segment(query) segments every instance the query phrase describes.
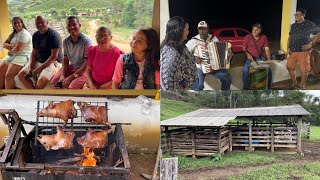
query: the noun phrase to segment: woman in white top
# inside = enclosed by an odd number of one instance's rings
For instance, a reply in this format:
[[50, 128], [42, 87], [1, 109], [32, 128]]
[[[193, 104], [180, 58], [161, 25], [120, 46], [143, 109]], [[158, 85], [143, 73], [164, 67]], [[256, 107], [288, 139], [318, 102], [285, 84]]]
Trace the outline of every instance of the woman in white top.
[[7, 89], [14, 89], [15, 85], [14, 78], [28, 61], [30, 57], [32, 49], [32, 38], [29, 32], [27, 31], [25, 26], [21, 17], [14, 17], [12, 20], [13, 32], [9, 35], [8, 39], [4, 42], [3, 47], [9, 51], [7, 56], [0, 62], [0, 89], [6, 88]]

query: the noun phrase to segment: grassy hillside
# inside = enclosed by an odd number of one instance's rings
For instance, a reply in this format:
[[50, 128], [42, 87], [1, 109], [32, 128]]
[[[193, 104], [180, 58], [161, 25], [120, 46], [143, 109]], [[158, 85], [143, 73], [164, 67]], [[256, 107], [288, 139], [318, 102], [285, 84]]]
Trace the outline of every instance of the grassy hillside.
[[206, 107], [201, 107], [193, 104], [184, 102], [171, 100], [162, 98], [161, 101], [161, 120], [163, 120], [175, 117], [180, 115], [185, 114], [189, 112], [194, 111], [201, 108], [205, 108]]
[[27, 11], [37, 11], [41, 10], [44, 11], [52, 9], [50, 8], [63, 9], [70, 9], [71, 7], [75, 7], [78, 9], [86, 9], [95, 8], [93, 9], [100, 8], [107, 8], [109, 4], [110, 7], [110, 0], [57, 0], [23, 0], [25, 1], [18, 0], [14, 0], [16, 1], [9, 2], [9, 6], [18, 8], [20, 6], [25, 6], [23, 7], [29, 10]]

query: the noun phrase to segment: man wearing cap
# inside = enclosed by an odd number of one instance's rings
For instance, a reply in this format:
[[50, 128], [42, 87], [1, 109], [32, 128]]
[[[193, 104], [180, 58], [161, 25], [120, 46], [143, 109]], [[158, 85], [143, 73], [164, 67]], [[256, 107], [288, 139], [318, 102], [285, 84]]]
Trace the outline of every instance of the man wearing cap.
[[[308, 72], [310, 69], [310, 55], [313, 45], [319, 40], [320, 36], [320, 30], [313, 22], [304, 19], [306, 14], [306, 10], [299, 7], [294, 15], [295, 17], [295, 23], [292, 24], [290, 29], [288, 43], [288, 47], [287, 51], [288, 53], [287, 64], [286, 66], [290, 76], [292, 83], [289, 87], [289, 89], [304, 89], [306, 80], [308, 76]], [[296, 78], [295, 69], [298, 63], [302, 74], [300, 83], [298, 85]], [[310, 38], [310, 34], [317, 34], [312, 40]]]
[[[243, 51], [245, 52], [246, 56], [246, 57], [243, 68], [243, 89], [245, 90], [249, 90], [250, 76], [249, 68], [251, 64], [251, 62], [256, 62], [254, 63], [259, 64], [259, 61], [267, 61], [267, 63], [271, 63], [271, 58], [270, 54], [269, 43], [268, 39], [266, 35], [261, 34], [262, 29], [261, 24], [257, 23], [252, 26], [252, 33], [246, 35], [243, 42]], [[272, 73], [271, 68], [269, 68], [268, 79], [268, 89], [272, 89]], [[265, 52], [265, 57], [264, 54], [264, 50]]]
[[[204, 57], [201, 58], [200, 53], [197, 49], [197, 46], [202, 46], [205, 51], [208, 51], [207, 47], [210, 42], [216, 42], [220, 41], [216, 37], [209, 34], [209, 28], [208, 24], [204, 21], [200, 21], [198, 25], [198, 32], [199, 34], [195, 36], [188, 41], [186, 45], [188, 49], [195, 57], [198, 76], [198, 80], [196, 84], [194, 85], [193, 89], [199, 91], [203, 90], [204, 86], [204, 81], [205, 75], [202, 70], [201, 65], [201, 61], [204, 60]], [[221, 84], [221, 90], [229, 90], [231, 85], [231, 76], [228, 71], [227, 72], [225, 69], [215, 70], [210, 73], [216, 77], [216, 78], [220, 80]], [[205, 59], [209, 59], [209, 57], [205, 57]]]

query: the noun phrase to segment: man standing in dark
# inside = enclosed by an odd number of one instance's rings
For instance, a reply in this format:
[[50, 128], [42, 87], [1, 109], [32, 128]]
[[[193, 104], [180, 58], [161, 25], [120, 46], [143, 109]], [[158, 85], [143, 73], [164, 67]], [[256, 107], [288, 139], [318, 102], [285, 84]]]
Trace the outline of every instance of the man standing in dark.
[[[18, 75], [19, 79], [27, 89], [41, 89], [45, 88], [52, 78], [57, 71], [56, 66], [57, 61], [62, 61], [62, 53], [61, 38], [59, 34], [54, 30], [48, 27], [48, 23], [47, 19], [43, 16], [37, 16], [35, 20], [35, 24], [38, 31], [33, 34], [32, 39], [33, 47], [30, 60], [28, 64], [20, 71]], [[36, 76], [37, 78], [35, 83], [29, 78], [31, 76]], [[28, 73], [29, 77], [27, 76]]]
[[[308, 76], [308, 72], [310, 69], [310, 56], [313, 45], [319, 40], [320, 36], [320, 30], [313, 22], [304, 19], [306, 14], [306, 10], [299, 7], [294, 15], [295, 17], [295, 23], [291, 25], [291, 29], [289, 33], [288, 45], [288, 49], [287, 51], [289, 56], [287, 59], [287, 64], [286, 66], [290, 76], [292, 83], [289, 88], [292, 89], [304, 89], [306, 80]], [[295, 70], [298, 63], [302, 74], [300, 83], [298, 84], [296, 79]], [[310, 34], [316, 34], [316, 37], [311, 40]]]

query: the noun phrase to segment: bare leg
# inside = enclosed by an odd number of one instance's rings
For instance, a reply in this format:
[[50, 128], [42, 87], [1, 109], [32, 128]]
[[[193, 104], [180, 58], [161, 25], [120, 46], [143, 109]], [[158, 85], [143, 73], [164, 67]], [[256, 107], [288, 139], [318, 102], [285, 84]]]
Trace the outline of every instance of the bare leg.
[[303, 89], [305, 88], [305, 84], [308, 76], [308, 72], [306, 73], [302, 73], [300, 85], [300, 88]]
[[14, 64], [10, 64], [6, 73], [5, 80], [5, 88], [8, 89], [14, 89], [15, 87], [15, 83], [14, 78], [20, 71], [23, 67], [19, 65]]
[[50, 80], [45, 77], [41, 76], [38, 80], [35, 88], [38, 89], [43, 89], [48, 85], [49, 81]]
[[292, 83], [292, 85], [291, 85], [293, 88], [297, 86], [297, 82], [296, 78], [295, 71], [291, 70], [288, 70]]
[[25, 75], [28, 74], [24, 71], [20, 71], [20, 73], [18, 75], [19, 80], [21, 81], [24, 86], [28, 89], [33, 89], [35, 88], [31, 79], [25, 79]]
[[4, 89], [5, 87], [5, 75], [7, 71], [8, 68], [8, 64], [7, 64], [3, 62], [1, 62], [0, 65], [0, 89]]

